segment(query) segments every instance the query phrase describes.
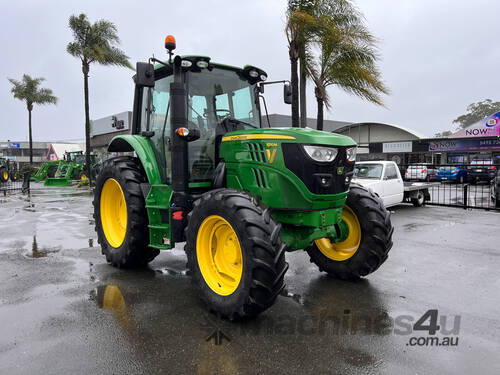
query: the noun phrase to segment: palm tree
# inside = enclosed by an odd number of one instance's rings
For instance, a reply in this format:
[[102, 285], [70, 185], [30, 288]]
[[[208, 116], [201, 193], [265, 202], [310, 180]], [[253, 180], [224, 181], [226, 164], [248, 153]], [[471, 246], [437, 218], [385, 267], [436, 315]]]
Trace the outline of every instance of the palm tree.
[[29, 136], [30, 166], [33, 162], [32, 131], [32, 112], [34, 104], [44, 105], [47, 104], [57, 104], [57, 97], [54, 96], [51, 89], [43, 88], [39, 88], [39, 85], [46, 79], [42, 78], [33, 78], [25, 73], [21, 81], [9, 78], [8, 79], [13, 86], [10, 90], [15, 98], [26, 102], [28, 113]]
[[298, 64], [299, 58], [301, 63], [301, 72], [300, 109], [305, 112], [305, 71], [303, 62], [304, 56], [304, 51], [308, 42], [308, 38], [311, 34], [311, 29], [315, 24], [315, 20], [311, 13], [310, 8], [314, 6], [315, 0], [289, 0], [288, 4], [287, 15], [286, 30], [291, 68], [292, 108], [292, 127], [299, 127], [299, 85]]
[[[312, 46], [308, 44], [305, 54], [306, 67], [309, 75], [315, 85], [315, 93], [318, 111], [317, 116], [317, 130], [323, 130], [323, 117], [324, 107], [331, 109], [331, 102], [327, 90], [329, 86], [335, 85], [347, 92], [358, 96], [378, 105], [383, 105], [381, 94], [388, 94], [389, 91], [381, 80], [381, 75], [376, 66], [377, 52], [375, 39], [364, 26], [362, 16], [352, 5], [349, 1], [343, 0], [330, 1], [326, 0], [320, 0], [316, 10], [322, 13], [315, 18], [319, 24], [316, 28], [318, 37]], [[315, 45], [319, 50], [319, 55], [315, 56]]]
[[67, 51], [70, 55], [80, 58], [82, 65], [82, 70], [84, 78], [85, 123], [86, 149], [86, 162], [87, 174], [91, 182], [90, 159], [90, 123], [89, 106], [88, 77], [90, 69], [90, 65], [95, 62], [104, 65], [111, 65], [128, 67], [132, 69], [127, 57], [123, 51], [116, 47], [120, 41], [117, 32], [117, 28], [113, 23], [106, 20], [98, 20], [92, 25], [85, 14], [81, 14], [78, 16], [72, 15], [69, 19], [69, 26], [72, 31], [74, 40], [67, 45]]

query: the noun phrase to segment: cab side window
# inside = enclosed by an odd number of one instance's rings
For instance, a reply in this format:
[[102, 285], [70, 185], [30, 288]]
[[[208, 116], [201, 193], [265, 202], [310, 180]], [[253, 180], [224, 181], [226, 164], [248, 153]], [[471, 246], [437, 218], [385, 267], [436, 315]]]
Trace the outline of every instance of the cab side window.
[[388, 164], [386, 167], [385, 173], [384, 177], [390, 180], [393, 179], [398, 179], [398, 175], [395, 166], [392, 164]]

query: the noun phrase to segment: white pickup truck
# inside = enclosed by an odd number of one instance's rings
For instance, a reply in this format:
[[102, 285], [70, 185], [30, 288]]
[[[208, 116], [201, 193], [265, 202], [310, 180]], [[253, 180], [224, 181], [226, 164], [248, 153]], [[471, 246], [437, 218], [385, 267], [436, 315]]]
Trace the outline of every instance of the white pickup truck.
[[356, 162], [352, 181], [361, 185], [371, 190], [379, 196], [383, 201], [385, 206], [388, 207], [407, 202], [411, 202], [416, 207], [422, 206], [430, 197], [429, 188], [432, 184], [417, 182], [403, 182], [400, 171], [396, 163], [391, 161], [368, 161], [366, 162]]

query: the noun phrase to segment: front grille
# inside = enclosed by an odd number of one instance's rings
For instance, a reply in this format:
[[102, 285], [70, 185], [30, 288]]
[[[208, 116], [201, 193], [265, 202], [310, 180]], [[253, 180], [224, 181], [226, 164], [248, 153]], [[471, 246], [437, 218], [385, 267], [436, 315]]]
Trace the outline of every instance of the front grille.
[[252, 168], [256, 181], [256, 185], [261, 188], [267, 188], [268, 184], [267, 183], [265, 174], [263, 170], [261, 169]]
[[[353, 173], [354, 163], [346, 163], [346, 147], [338, 147], [338, 153], [336, 157], [332, 162], [326, 163], [316, 162], [309, 157], [304, 150], [301, 144], [293, 143], [283, 143], [282, 146], [285, 166], [297, 176], [306, 186], [311, 193], [318, 194], [335, 194], [343, 192], [347, 190]], [[348, 177], [348, 181], [346, 183], [346, 177]]]
[[266, 162], [264, 147], [263, 145], [257, 142], [250, 142], [247, 144], [248, 146], [251, 160], [253, 161], [262, 162]]

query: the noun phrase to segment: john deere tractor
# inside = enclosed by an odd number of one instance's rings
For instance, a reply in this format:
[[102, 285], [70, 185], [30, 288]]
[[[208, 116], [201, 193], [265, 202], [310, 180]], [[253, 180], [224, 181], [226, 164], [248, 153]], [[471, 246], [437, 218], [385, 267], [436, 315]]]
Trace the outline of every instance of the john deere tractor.
[[4, 183], [8, 181], [9, 179], [14, 182], [18, 180], [19, 178], [19, 173], [15, 164], [11, 162], [8, 158], [4, 157], [0, 157], [0, 182]]
[[[66, 152], [63, 160], [60, 161], [57, 169], [53, 177], [48, 177], [45, 181], [45, 186], [69, 186], [72, 184], [72, 180], [85, 180], [88, 178], [86, 174], [85, 154], [81, 151], [75, 151], [73, 152]], [[95, 154], [91, 154], [91, 173], [95, 173], [97, 169], [97, 158]]]
[[[270, 128], [261, 115], [260, 99], [268, 75], [259, 68], [247, 65], [242, 68], [215, 63], [207, 56], [172, 56], [176, 41], [170, 35], [165, 41], [170, 57], [166, 63], [153, 58], [147, 63], [137, 62], [133, 116], [132, 134], [116, 136], [109, 144], [109, 152], [135, 152], [134, 156], [119, 156], [105, 161], [96, 182], [94, 201], [94, 214], [99, 243], [108, 262], [114, 266], [126, 268], [146, 265], [163, 250], [171, 249], [178, 243], [184, 243], [192, 279], [208, 309], [232, 320], [256, 315], [270, 307], [284, 287], [284, 276], [288, 266], [285, 260], [285, 252], [305, 249], [319, 270], [342, 279], [355, 279], [374, 272], [388, 257], [393, 230], [389, 213], [375, 194], [351, 182], [356, 154], [356, 143], [349, 137], [306, 128]], [[285, 102], [290, 103], [290, 87], [286, 81], [284, 87]]]

